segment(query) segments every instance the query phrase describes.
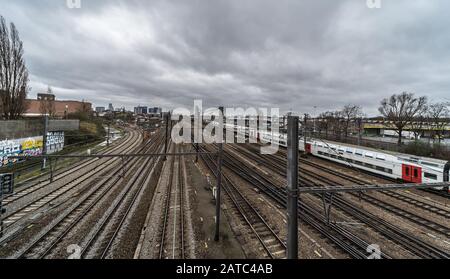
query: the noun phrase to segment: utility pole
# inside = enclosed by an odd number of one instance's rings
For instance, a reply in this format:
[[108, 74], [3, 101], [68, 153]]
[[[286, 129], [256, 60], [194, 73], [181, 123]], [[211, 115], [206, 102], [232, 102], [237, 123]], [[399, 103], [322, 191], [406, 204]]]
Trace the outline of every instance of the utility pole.
[[198, 155], [199, 149], [199, 145], [198, 140], [199, 142], [201, 138], [202, 140], [202, 129], [203, 124], [200, 117], [200, 112], [198, 111], [197, 110], [195, 115], [194, 122], [194, 127], [195, 131], [194, 132], [196, 136], [194, 138], [197, 142], [195, 143], [196, 157], [195, 162], [197, 163], [199, 159], [199, 153]]
[[307, 130], [307, 122], [308, 114], [305, 113], [304, 116], [304, 126], [303, 130], [304, 142], [304, 148], [305, 152], [303, 153], [307, 154], [306, 145], [307, 147], [307, 136], [306, 138]]
[[312, 136], [314, 137], [316, 133], [316, 116], [317, 118], [316, 113], [317, 106], [314, 106], [314, 110], [313, 121], [313, 134]]
[[[165, 119], [166, 125], [165, 141], [164, 152], [166, 154], [167, 154], [168, 146], [168, 140], [169, 124], [169, 113], [166, 113]], [[165, 155], [164, 154], [164, 159], [162, 160], [166, 161], [167, 160], [167, 156]]]
[[296, 116], [288, 116], [287, 151], [288, 162], [287, 171], [287, 206], [288, 226], [287, 249], [287, 259], [298, 259], [298, 128], [299, 118]]
[[[43, 149], [42, 153], [43, 155], [47, 155], [47, 141], [48, 127], [49, 121], [47, 113], [44, 117], [44, 123], [43, 140]], [[47, 160], [44, 156], [42, 164], [42, 169], [44, 170], [46, 167], [46, 160]]]
[[[216, 199], [216, 225], [214, 241], [219, 241], [220, 237], [220, 217], [221, 195], [222, 172], [221, 170], [222, 166], [223, 143], [223, 136], [222, 137], [219, 141], [218, 145], [217, 172], [217, 176]], [[220, 112], [219, 115], [219, 120], [220, 118], [218, 130], [219, 128], [221, 131], [220, 135], [223, 135], [223, 114], [224, 109], [223, 107], [219, 107]]]
[[108, 121], [108, 125], [107, 140], [107, 147], [109, 147], [110, 143], [110, 124]]
[[357, 119], [358, 131], [358, 146], [360, 146], [361, 145], [362, 133], [361, 134], [362, 130], [361, 132], [362, 128], [361, 130], [362, 126], [362, 119], [360, 118]]

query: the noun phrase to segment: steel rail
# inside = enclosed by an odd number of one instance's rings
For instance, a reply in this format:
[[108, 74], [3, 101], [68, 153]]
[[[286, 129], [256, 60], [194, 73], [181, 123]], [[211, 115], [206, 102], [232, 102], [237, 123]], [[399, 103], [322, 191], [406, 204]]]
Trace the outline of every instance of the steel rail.
[[[369, 213], [363, 211], [355, 207], [351, 208], [347, 207], [342, 203], [346, 202], [348, 206], [348, 202], [337, 196], [334, 200], [334, 205], [341, 205], [341, 209], [345, 207], [344, 212], [346, 208], [348, 211], [352, 211], [351, 215], [358, 217], [366, 223], [390, 238], [398, 242], [403, 244], [404, 247], [408, 247], [424, 258], [448, 258], [449, 254], [441, 249], [434, 246], [406, 233], [400, 229], [376, 216], [372, 214], [368, 215]], [[344, 201], [340, 203], [335, 201], [342, 201], [340, 200]], [[310, 176], [315, 174], [309, 173]], [[381, 224], [385, 227], [380, 227]], [[275, 167], [279, 165], [274, 165]], [[318, 177], [317, 175], [314, 176]]]
[[[44, 181], [39, 181], [36, 183], [28, 186], [18, 191], [13, 194], [8, 196], [5, 200], [5, 205], [6, 205], [22, 198], [32, 193], [37, 191], [50, 184], [51, 184], [48, 179]], [[53, 183], [68, 176], [97, 162], [100, 159], [93, 159], [95, 160], [90, 160], [79, 165], [73, 168], [71, 168], [55, 175], [53, 178]], [[116, 150], [119, 150], [129, 143], [135, 141], [134, 138], [140, 134], [134, 133], [128, 138], [119, 144], [121, 145], [115, 146], [112, 150], [108, 150], [105, 152], [112, 152]]]
[[[38, 255], [38, 258], [45, 258], [57, 245], [89, 212], [107, 193], [113, 189], [117, 182], [124, 178], [121, 176], [116, 176], [112, 182], [108, 179], [104, 179], [98, 184], [94, 190], [79, 201], [76, 202], [69, 211], [65, 212], [62, 216], [58, 217], [58, 221], [54, 223], [50, 228], [46, 229], [45, 233], [35, 240], [24, 250], [18, 254], [17, 258], [26, 258], [26, 254], [30, 254], [37, 245], [51, 238], [50, 241], [50, 245], [44, 248], [43, 252]], [[62, 226], [66, 226], [60, 234], [55, 237], [51, 234], [58, 230]], [[75, 214], [74, 218], [67, 224], [65, 224], [66, 220], [71, 218], [70, 217]], [[131, 166], [127, 169], [130, 170], [139, 162], [133, 162]], [[83, 209], [83, 205], [85, 207], [87, 202], [87, 208]], [[109, 185], [110, 186], [104, 189], [104, 187]]]
[[[266, 251], [270, 258], [274, 259], [278, 257], [273, 253], [279, 252], [279, 250], [274, 252], [264, 241], [264, 237], [259, 233], [255, 227], [255, 223], [259, 221], [259, 222], [263, 224], [265, 229], [273, 236], [277, 243], [273, 245], [280, 245], [283, 250], [286, 251], [286, 244], [272, 229], [265, 219], [260, 215], [256, 209], [244, 196], [232, 182], [229, 177], [223, 174], [224, 182], [223, 186], [225, 191], [236, 208], [245, 221], [249, 226], [251, 230], [256, 236], [258, 240]], [[208, 155], [208, 160], [204, 160], [210, 170], [214, 175], [217, 179], [217, 173], [213, 172], [216, 168], [216, 162]], [[254, 218], [257, 218], [258, 220], [251, 221], [251, 217], [247, 214], [253, 214]], [[245, 208], [240, 204], [244, 203]], [[240, 199], [241, 203], [237, 200]]]
[[[88, 251], [93, 245], [95, 241], [105, 229], [107, 224], [109, 223], [113, 216], [117, 211], [132, 189], [139, 177], [137, 174], [130, 184], [130, 182], [127, 183], [128, 187], [120, 194], [115, 203], [103, 217], [103, 218], [99, 225], [97, 226], [92, 235], [88, 240], [82, 249], [81, 253], [81, 257], [84, 258]], [[109, 249], [112, 242], [117, 233], [118, 229], [123, 225], [124, 220], [128, 214], [136, 199], [138, 194], [142, 188], [142, 183], [140, 188], [136, 191], [135, 195], [132, 195], [131, 202], [127, 208], [124, 214], [116, 226], [116, 228], [112, 236], [110, 236], [108, 242], [106, 246], [101, 253], [101, 257], [105, 256], [107, 251], [105, 249]], [[144, 164], [140, 168], [141, 170], [145, 169], [150, 160], [151, 162], [153, 158], [146, 158]], [[152, 145], [147, 149], [151, 149], [159, 145], [159, 141], [149, 143]]]

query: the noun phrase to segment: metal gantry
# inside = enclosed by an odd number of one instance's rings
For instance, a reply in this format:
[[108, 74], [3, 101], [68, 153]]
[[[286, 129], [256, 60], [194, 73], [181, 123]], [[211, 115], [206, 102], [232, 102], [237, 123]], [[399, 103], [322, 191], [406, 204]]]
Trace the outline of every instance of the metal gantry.
[[[45, 153], [41, 155], [8, 156], [9, 159], [29, 160], [34, 159], [42, 159], [44, 162], [48, 160], [63, 158], [77, 158], [82, 159], [99, 158], [121, 158], [123, 166], [122, 167], [122, 176], [126, 165], [124, 164], [125, 158], [146, 157], [156, 157], [163, 156], [165, 161], [168, 156], [194, 156], [197, 158], [202, 155], [213, 155], [217, 156], [218, 167], [217, 171], [216, 200], [216, 227], [214, 239], [219, 242], [220, 230], [220, 210], [221, 206], [220, 197], [220, 193], [222, 181], [222, 173], [221, 168], [223, 164], [223, 139], [218, 143], [219, 147], [218, 152], [201, 152], [197, 149], [193, 152], [181, 152], [173, 153], [167, 152], [169, 140], [169, 131], [174, 126], [170, 125], [171, 119], [169, 112], [166, 116], [165, 143], [163, 153], [154, 153], [132, 154], [99, 154], [77, 155], [49, 155]], [[52, 183], [53, 177], [53, 166], [49, 169], [51, 173], [50, 180]], [[223, 108], [219, 109], [223, 112]]]
[[[363, 185], [343, 186], [298, 187], [298, 161], [299, 116], [288, 116], [287, 135], [287, 194], [287, 207], [288, 225], [287, 248], [287, 259], [298, 259], [298, 199], [300, 194], [323, 194], [324, 198], [325, 214], [329, 216], [333, 199], [334, 193], [378, 191], [408, 189], [427, 189], [439, 187], [450, 187], [450, 182], [436, 183], [410, 184]], [[217, 144], [220, 146], [217, 152], [200, 152], [198, 148], [193, 152], [183, 152], [173, 153], [167, 152], [168, 144], [169, 125], [170, 119], [166, 114], [166, 132], [165, 152], [161, 153], [133, 154], [104, 154], [82, 155], [50, 155], [46, 154], [34, 156], [10, 156], [9, 159], [19, 159], [23, 160], [40, 158], [45, 160], [63, 158], [114, 158], [118, 157], [122, 159], [133, 157], [138, 157], [173, 156], [194, 156], [209, 155], [216, 155], [218, 162], [217, 166], [216, 213], [215, 241], [219, 241], [220, 231], [220, 191], [222, 182], [223, 146], [223, 140]], [[2, 209], [1, 204], [2, 192], [0, 192], [0, 213]], [[328, 193], [328, 202], [325, 197]], [[3, 191], [3, 186], [0, 190]]]

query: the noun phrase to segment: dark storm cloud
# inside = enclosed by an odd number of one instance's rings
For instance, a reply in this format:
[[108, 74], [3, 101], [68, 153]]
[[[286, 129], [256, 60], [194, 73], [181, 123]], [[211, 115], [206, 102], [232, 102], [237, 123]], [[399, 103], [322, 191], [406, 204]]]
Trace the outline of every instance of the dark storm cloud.
[[450, 7], [449, 1], [403, 0], [394, 1], [382, 0], [382, 9], [368, 9], [365, 0], [311, 0], [307, 1], [291, 0], [220, 0], [158, 1], [82, 0], [82, 9], [68, 9], [65, 0], [32, 1], [26, 0], [0, 0], [0, 14], [16, 24], [24, 41], [33, 95], [51, 85], [59, 98], [84, 98], [99, 106], [111, 102], [129, 107], [140, 104], [157, 105], [165, 107], [192, 106], [194, 99], [202, 99], [206, 106], [270, 106], [302, 112], [312, 112], [315, 105], [320, 110], [335, 109], [348, 103], [360, 104], [370, 114], [375, 113], [380, 98], [406, 90], [428, 96], [437, 102], [448, 95], [450, 67], [450, 33], [446, 31], [450, 23], [447, 13]]

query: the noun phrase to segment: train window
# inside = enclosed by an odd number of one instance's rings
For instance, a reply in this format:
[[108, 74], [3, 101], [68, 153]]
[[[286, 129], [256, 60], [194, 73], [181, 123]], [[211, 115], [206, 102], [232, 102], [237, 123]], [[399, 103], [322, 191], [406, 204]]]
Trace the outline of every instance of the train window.
[[418, 170], [416, 169], [414, 169], [414, 177], [418, 177]]
[[400, 160], [403, 160], [414, 163], [418, 163], [418, 159], [412, 158], [413, 157], [409, 158], [403, 158], [399, 157]]
[[420, 162], [424, 165], [426, 165], [434, 167], [439, 167], [439, 165], [437, 164], [426, 162], [424, 161]]
[[356, 150], [355, 153], [356, 155], [363, 156], [362, 151], [358, 150]]
[[353, 150], [351, 149], [347, 149], [346, 152], [350, 154], [353, 154]]
[[425, 172], [424, 175], [425, 177], [430, 179], [437, 180], [437, 175], [435, 174], [433, 174]]
[[377, 153], [376, 159], [378, 160], [385, 161], [386, 160], [384, 155], [378, 154]]
[[409, 169], [410, 171], [409, 167], [406, 167], [405, 170], [405, 175], [408, 176], [410, 175]]
[[373, 154], [371, 153], [367, 153], [366, 152], [365, 157], [372, 158], [373, 158]]
[[376, 166], [376, 170], [380, 171], [385, 172], [385, 168], [384, 167]]
[[364, 163], [365, 166], [369, 168], [373, 168], [373, 165], [368, 163]]

